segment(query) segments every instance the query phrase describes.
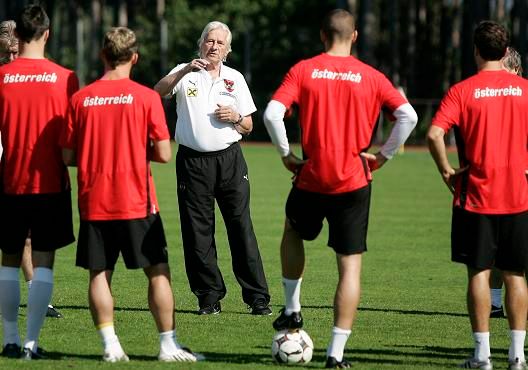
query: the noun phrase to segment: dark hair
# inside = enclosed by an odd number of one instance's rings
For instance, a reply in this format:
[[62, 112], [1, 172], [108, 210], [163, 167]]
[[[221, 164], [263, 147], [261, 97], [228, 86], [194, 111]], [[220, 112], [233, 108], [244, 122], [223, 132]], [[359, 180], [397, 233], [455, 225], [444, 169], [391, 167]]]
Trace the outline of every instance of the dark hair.
[[322, 32], [330, 42], [337, 40], [346, 40], [352, 35], [355, 30], [355, 20], [352, 14], [346, 10], [340, 9], [334, 9], [327, 14], [323, 20], [321, 28]]
[[133, 54], [138, 52], [138, 45], [135, 33], [131, 30], [125, 27], [113, 27], [105, 35], [101, 52], [103, 57], [109, 65], [113, 68], [121, 64], [126, 63], [132, 59]]
[[497, 61], [502, 59], [506, 52], [510, 42], [508, 31], [501, 25], [492, 21], [481, 21], [478, 25], [474, 33], [474, 44], [480, 56], [487, 61]]
[[31, 41], [40, 39], [46, 30], [48, 30], [50, 25], [50, 20], [43, 7], [37, 4], [32, 4], [24, 7], [15, 20], [16, 24], [16, 29], [15, 31], [17, 35], [22, 41], [27, 43]]

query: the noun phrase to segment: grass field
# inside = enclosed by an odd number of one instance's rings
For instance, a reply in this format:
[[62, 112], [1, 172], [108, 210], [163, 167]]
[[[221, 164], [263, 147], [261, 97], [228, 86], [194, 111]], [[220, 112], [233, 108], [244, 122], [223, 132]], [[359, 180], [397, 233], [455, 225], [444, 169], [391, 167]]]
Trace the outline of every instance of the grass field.
[[[212, 317], [195, 316], [197, 305], [195, 297], [189, 290], [185, 275], [176, 198], [174, 163], [154, 166], [154, 172], [169, 248], [177, 310], [176, 315], [178, 340], [205, 355], [208, 361], [195, 364], [164, 364], [157, 362], [158, 337], [146, 303], [146, 280], [141, 271], [127, 271], [121, 263], [117, 266], [113, 284], [116, 306], [115, 325], [122, 344], [130, 357], [130, 364], [102, 364], [100, 341], [91, 321], [87, 305], [87, 272], [74, 266], [75, 247], [69, 247], [59, 251], [57, 255], [53, 303], [64, 313], [65, 319], [47, 319], [41, 335], [40, 345], [50, 353], [51, 360], [28, 363], [17, 360], [0, 359], [0, 368], [86, 369], [99, 368], [131, 368], [254, 369], [277, 368], [270, 355], [271, 323], [283, 302], [278, 251], [284, 217], [283, 207], [290, 185], [290, 177], [272, 146], [246, 144], [243, 148], [249, 166], [252, 191], [252, 216], [271, 292], [274, 314], [269, 317], [253, 317], [241, 300], [240, 290], [233, 276], [223, 221], [218, 213], [216, 238], [220, 263], [229, 292], [222, 302], [223, 313]], [[363, 256], [362, 295], [358, 316], [346, 349], [346, 355], [353, 363], [355, 369], [428, 369], [453, 367], [471, 353], [472, 341], [465, 305], [465, 270], [463, 266], [451, 263], [449, 249], [450, 197], [427, 152], [407, 150], [374, 175], [373, 193], [368, 242], [369, 251]], [[307, 368], [324, 367], [325, 352], [332, 325], [332, 303], [336, 277], [334, 253], [326, 247], [327, 227], [316, 241], [307, 243], [307, 267], [301, 296], [305, 328], [315, 342], [314, 358]], [[496, 368], [505, 368], [507, 361], [508, 332], [506, 319], [494, 319], [492, 323], [492, 352]], [[24, 337], [26, 310], [23, 306], [21, 330]], [[25, 287], [22, 294], [24, 305], [27, 297]]]

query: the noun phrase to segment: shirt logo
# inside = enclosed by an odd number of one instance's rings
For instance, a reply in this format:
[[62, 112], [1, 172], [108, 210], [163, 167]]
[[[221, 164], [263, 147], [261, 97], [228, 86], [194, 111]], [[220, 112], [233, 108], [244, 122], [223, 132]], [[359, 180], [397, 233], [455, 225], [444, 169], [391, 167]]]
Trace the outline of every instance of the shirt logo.
[[15, 83], [38, 82], [47, 82], [56, 83], [58, 77], [55, 72], [51, 73], [44, 72], [40, 74], [20, 74], [18, 73], [14, 74], [6, 73], [3, 80], [4, 84], [11, 83]]
[[356, 83], [360, 83], [362, 78], [361, 73], [354, 73], [350, 71], [346, 72], [336, 72], [330, 71], [326, 69], [322, 70], [317, 69], [313, 69], [311, 76], [312, 79], [320, 79], [337, 80], [350, 81]]
[[118, 96], [102, 97], [97, 96], [93, 97], [94, 96], [88, 96], [84, 98], [83, 105], [85, 107], [91, 106], [114, 105], [119, 105], [132, 104], [134, 98], [132, 94], [124, 95], [123, 93]]
[[513, 96], [523, 96], [523, 90], [518, 86], [514, 88], [511, 84], [509, 87], [501, 88], [491, 88], [487, 87], [483, 88], [476, 88], [474, 91], [474, 98], [477, 99], [487, 97]]
[[229, 92], [233, 92], [234, 90], [234, 81], [228, 80], [229, 79], [224, 79], [224, 83], [225, 89]]
[[198, 89], [194, 87], [191, 87], [187, 88], [187, 96], [190, 97], [197, 97], [198, 93]]

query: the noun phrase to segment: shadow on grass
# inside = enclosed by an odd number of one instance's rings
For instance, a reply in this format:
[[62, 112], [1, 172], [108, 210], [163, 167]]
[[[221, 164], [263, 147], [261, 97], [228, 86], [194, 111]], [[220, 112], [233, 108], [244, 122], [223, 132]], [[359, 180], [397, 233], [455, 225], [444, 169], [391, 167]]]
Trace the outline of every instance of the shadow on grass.
[[[395, 345], [395, 347], [408, 348], [414, 348], [436, 353], [441, 354], [446, 354], [447, 357], [452, 354], [467, 355], [473, 353], [473, 348], [456, 348], [433, 346], [406, 345]], [[496, 348], [492, 346], [492, 351], [494, 355], [501, 355], [508, 356], [508, 348]]]
[[[58, 310], [89, 310], [89, 309], [88, 305], [62, 305], [58, 306], [53, 306]], [[118, 306], [114, 308], [114, 311], [129, 311], [136, 312], [134, 311], [141, 312], [149, 312], [149, 308], [147, 307], [120, 307]], [[23, 308], [27, 308], [27, 304], [22, 304], [18, 307]], [[188, 311], [191, 312], [195, 312], [193, 311]]]
[[[472, 348], [459, 348], [435, 346], [405, 345], [396, 345], [392, 348], [368, 349], [352, 348], [345, 353], [346, 358], [353, 363], [364, 365], [376, 365], [425, 366], [453, 367], [464, 360], [473, 350]], [[205, 362], [216, 363], [225, 363], [271, 365], [275, 363], [270, 355], [250, 353], [244, 354], [238, 353], [204, 352], [200, 351], [206, 358]], [[84, 360], [101, 362], [101, 354], [80, 354], [57, 352], [47, 352], [48, 360]], [[304, 366], [296, 366], [296, 368], [303, 367], [307, 368], [318, 367], [318, 363], [324, 363], [326, 359], [326, 350], [316, 348], [311, 363]], [[129, 354], [130, 361], [148, 362], [157, 361], [157, 356], [139, 355]], [[503, 356], [507, 357], [506, 349], [492, 351]], [[269, 346], [258, 346], [254, 348], [269, 350]]]
[[[226, 363], [249, 364], [272, 364], [273, 362], [271, 355], [261, 355], [252, 353], [246, 354], [220, 353], [216, 352], [199, 352], [206, 357], [205, 362]], [[81, 354], [58, 352], [46, 352], [47, 359], [41, 361], [76, 360], [82, 360], [102, 362], [102, 354]], [[147, 362], [158, 361], [157, 356], [141, 355], [136, 355], [128, 353], [130, 361], [143, 361]]]
[[[358, 310], [368, 312], [374, 312], [395, 313], [409, 315], [441, 316], [462, 317], [467, 317], [466, 313], [441, 312], [435, 311], [406, 310], [402, 309], [383, 308], [359, 307]], [[149, 312], [148, 307], [118, 307], [113, 308], [116, 311], [147, 312]], [[87, 310], [90, 308], [86, 305], [62, 305], [60, 306], [56, 306], [57, 309], [76, 310]], [[317, 310], [319, 309], [332, 310], [333, 306], [323, 305], [318, 306], [316, 305], [303, 305], [303, 309], [313, 309]], [[223, 313], [246, 315], [251, 315], [250, 311], [231, 310], [222, 310]], [[176, 309], [175, 313], [192, 314], [197, 314], [197, 310], [188, 310]], [[283, 307], [282, 305], [270, 305], [271, 307], [275, 307], [273, 314], [278, 313], [279, 309]], [[21, 304], [20, 308], [27, 308], [27, 304]]]
[[[145, 312], [150, 312], [149, 307], [120, 307], [118, 306], [114, 308], [114, 311]], [[58, 310], [89, 310], [89, 307], [86, 305], [63, 305], [59, 306], [53, 306]], [[222, 313], [244, 315], [251, 315], [250, 311], [246, 309], [238, 310], [228, 310], [222, 309]], [[175, 312], [182, 314], [189, 314], [198, 315], [198, 310], [190, 310], [176, 309]], [[19, 308], [27, 308], [27, 304], [21, 304]], [[20, 312], [21, 317], [26, 315], [22, 312]]]
[[[396, 313], [400, 314], [434, 316], [440, 316], [463, 317], [467, 317], [467, 313], [440, 312], [436, 311], [407, 310], [403, 309], [389, 308], [383, 308], [363, 307], [359, 306], [358, 311], [375, 312]], [[313, 305], [303, 305], [302, 308], [309, 309], [324, 309], [333, 310], [333, 306], [325, 305], [319, 305], [321, 306]], [[274, 306], [282, 308], [282, 305], [272, 305]]]
[[[379, 364], [386, 364], [406, 366], [425, 366], [454, 367], [468, 357], [472, 352], [473, 348], [457, 348], [433, 346], [423, 346], [415, 345], [403, 346], [397, 345], [393, 348], [365, 349], [350, 348], [345, 353], [345, 357], [353, 363], [368, 365]], [[326, 360], [326, 349], [315, 348], [311, 362], [319, 362], [324, 363]], [[265, 346], [259, 346], [258, 348], [263, 349], [268, 348]]]
[[247, 353], [249, 354], [211, 352], [197, 351], [206, 357], [206, 362], [232, 363], [243, 364], [249, 364], [253, 363], [258, 364], [266, 364], [270, 365], [274, 363], [271, 354], [263, 354]]

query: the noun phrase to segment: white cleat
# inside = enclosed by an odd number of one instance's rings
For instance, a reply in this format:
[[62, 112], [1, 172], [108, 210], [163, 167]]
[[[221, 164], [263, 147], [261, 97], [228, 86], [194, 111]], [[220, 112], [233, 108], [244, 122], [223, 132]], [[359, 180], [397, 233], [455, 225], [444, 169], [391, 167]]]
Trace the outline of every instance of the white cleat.
[[469, 358], [458, 366], [460, 368], [475, 369], [488, 370], [492, 370], [493, 366], [491, 360], [489, 359], [485, 361], [479, 361], [473, 358]]
[[201, 354], [202, 353], [193, 352], [189, 347], [183, 346], [181, 349], [195, 356], [198, 362], [199, 361], [203, 361], [206, 359], [205, 355]]
[[198, 355], [186, 350], [182, 349], [178, 349], [173, 352], [169, 353], [161, 352], [158, 357], [159, 361], [166, 362], [195, 362], [199, 361], [198, 357], [201, 356], [204, 360], [204, 355]]
[[129, 357], [123, 352], [119, 353], [115, 353], [105, 352], [103, 356], [103, 361], [112, 363], [119, 362], [127, 362], [129, 361]]

